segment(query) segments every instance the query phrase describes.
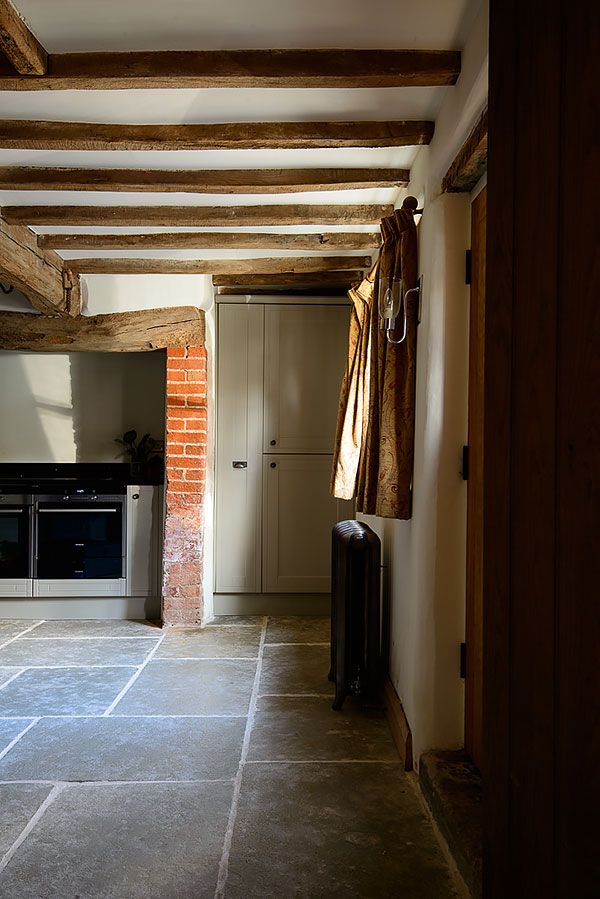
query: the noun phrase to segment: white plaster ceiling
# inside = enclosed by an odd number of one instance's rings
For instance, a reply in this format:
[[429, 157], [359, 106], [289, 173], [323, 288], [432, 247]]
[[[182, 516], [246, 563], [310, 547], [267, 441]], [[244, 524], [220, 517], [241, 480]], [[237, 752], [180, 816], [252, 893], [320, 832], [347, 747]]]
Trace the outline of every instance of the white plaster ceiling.
[[[48, 0], [12, 0], [48, 52], [107, 50], [282, 48], [406, 48], [459, 49], [481, 0], [222, 0]], [[432, 88], [340, 89], [240, 89], [0, 92], [0, 118], [125, 123], [174, 123], [434, 119], [450, 86]], [[0, 165], [72, 166], [94, 168], [169, 168], [188, 169], [348, 167], [411, 168], [418, 147], [367, 149], [182, 151], [177, 152], [0, 150]], [[262, 195], [35, 191], [0, 191], [0, 205], [234, 205], [395, 203], [402, 194], [398, 189], [370, 189], [366, 190]], [[196, 251], [192, 250], [78, 251], [59, 251], [64, 258], [96, 256], [190, 259], [290, 255], [284, 251]], [[71, 227], [67, 225], [36, 228], [48, 233], [148, 233], [159, 228]], [[374, 231], [374, 226], [280, 227], [235, 228], [241, 230], [288, 233], [329, 230]]]

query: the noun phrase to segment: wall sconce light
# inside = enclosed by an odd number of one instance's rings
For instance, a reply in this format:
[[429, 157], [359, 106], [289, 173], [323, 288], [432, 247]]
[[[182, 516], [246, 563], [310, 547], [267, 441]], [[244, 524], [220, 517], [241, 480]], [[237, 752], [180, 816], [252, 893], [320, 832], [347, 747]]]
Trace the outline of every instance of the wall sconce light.
[[[423, 278], [419, 278], [418, 286], [405, 291], [402, 280], [395, 279], [386, 287], [384, 282], [379, 281], [379, 302], [380, 328], [385, 331], [387, 340], [390, 344], [399, 345], [405, 341], [407, 333], [407, 299], [414, 294], [420, 297]], [[391, 336], [398, 326], [398, 319], [402, 320], [402, 334], [399, 340]], [[416, 319], [420, 323], [420, 308]]]

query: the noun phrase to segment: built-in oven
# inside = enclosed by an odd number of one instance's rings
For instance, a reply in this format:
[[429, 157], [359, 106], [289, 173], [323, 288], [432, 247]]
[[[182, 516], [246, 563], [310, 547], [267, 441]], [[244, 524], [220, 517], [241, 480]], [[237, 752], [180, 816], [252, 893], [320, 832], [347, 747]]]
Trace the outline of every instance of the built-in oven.
[[98, 495], [41, 495], [36, 498], [35, 566], [33, 575], [40, 579], [87, 579], [120, 578], [125, 576], [125, 495]]
[[22, 494], [1, 494], [0, 499], [0, 579], [22, 579], [31, 577], [32, 499], [30, 495]]

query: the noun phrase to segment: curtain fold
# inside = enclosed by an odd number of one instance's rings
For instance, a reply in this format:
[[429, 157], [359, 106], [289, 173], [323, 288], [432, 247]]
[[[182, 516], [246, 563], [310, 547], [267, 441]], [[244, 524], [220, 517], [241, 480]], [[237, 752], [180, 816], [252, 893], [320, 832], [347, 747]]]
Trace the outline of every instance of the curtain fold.
[[[383, 242], [377, 262], [359, 286], [348, 293], [353, 305], [350, 326], [348, 363], [341, 391], [331, 490], [336, 497], [346, 499], [356, 498], [358, 511], [383, 517], [405, 519], [411, 517], [414, 440], [414, 416], [418, 299], [415, 293], [407, 299], [407, 329], [405, 341], [397, 345], [389, 343], [380, 325], [378, 296], [400, 278], [405, 292], [417, 285], [417, 236], [412, 211], [400, 208], [391, 216], [382, 220], [381, 227]], [[391, 335], [398, 340], [404, 327], [401, 315], [398, 329]]]

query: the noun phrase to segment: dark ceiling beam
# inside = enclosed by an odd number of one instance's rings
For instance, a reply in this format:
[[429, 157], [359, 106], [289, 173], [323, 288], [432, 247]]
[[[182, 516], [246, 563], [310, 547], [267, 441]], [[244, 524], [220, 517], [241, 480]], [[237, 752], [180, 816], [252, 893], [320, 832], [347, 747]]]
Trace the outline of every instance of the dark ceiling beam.
[[8, 66], [0, 67], [0, 90], [100, 90], [192, 88], [361, 88], [438, 86], [455, 84], [460, 72], [460, 52], [451, 50], [320, 49], [300, 50], [264, 50], [96, 52], [52, 54], [48, 57], [46, 73], [35, 75], [15, 75]]

